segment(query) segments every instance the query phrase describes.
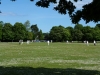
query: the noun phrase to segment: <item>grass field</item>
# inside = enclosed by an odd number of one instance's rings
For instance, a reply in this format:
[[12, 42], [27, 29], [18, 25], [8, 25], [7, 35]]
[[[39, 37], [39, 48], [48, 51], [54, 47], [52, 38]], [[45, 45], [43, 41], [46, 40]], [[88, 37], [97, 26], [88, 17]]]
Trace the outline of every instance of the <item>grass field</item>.
[[0, 46], [0, 75], [100, 75], [100, 45], [98, 42], [96, 46], [93, 45], [93, 43], [90, 43], [88, 47], [85, 43], [68, 43], [70, 44], [64, 43], [50, 43], [49, 47], [47, 44], [48, 43], [31, 43], [27, 45], [26, 43], [23, 43], [23, 45], [19, 45], [16, 41], [16, 43], [2, 43], [1, 41]]

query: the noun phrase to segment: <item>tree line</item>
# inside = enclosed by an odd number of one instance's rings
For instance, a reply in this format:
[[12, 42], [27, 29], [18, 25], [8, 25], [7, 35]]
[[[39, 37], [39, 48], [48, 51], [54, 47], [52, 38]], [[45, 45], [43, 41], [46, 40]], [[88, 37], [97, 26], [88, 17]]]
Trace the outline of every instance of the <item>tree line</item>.
[[14, 41], [25, 40], [23, 41], [28, 40], [32, 40], [37, 39], [42, 40], [43, 39], [43, 35], [42, 30], [37, 27], [37, 24], [33, 25], [30, 26], [30, 22], [27, 20], [24, 24], [19, 22], [17, 22], [13, 25], [9, 23], [3, 23], [3, 21], [0, 21], [0, 40], [3, 41], [9, 42], [10, 41]]
[[73, 27], [70, 26], [66, 27], [60, 26], [62, 25], [52, 27], [51, 31], [50, 29], [50, 33], [49, 36], [50, 34], [50, 39], [54, 40], [55, 41], [67, 41], [65, 40], [74, 41], [85, 41], [86, 40], [91, 41], [96, 40], [100, 41], [100, 24], [96, 24], [95, 27], [85, 26], [84, 26], [81, 24], [77, 24]]
[[42, 40], [42, 41], [45, 40], [52, 40], [54, 42], [63, 42], [68, 40], [69, 41], [82, 41], [86, 40], [91, 41], [95, 40], [100, 41], [100, 24], [96, 24], [95, 27], [85, 26], [84, 26], [81, 24], [77, 24], [73, 27], [70, 26], [66, 27], [65, 27], [61, 25], [57, 26], [53, 26], [48, 33], [43, 33], [41, 29], [38, 28], [37, 24], [33, 25], [30, 25], [30, 21], [28, 19], [24, 24], [19, 22], [17, 22], [13, 25], [9, 23], [5, 23], [2, 21], [0, 21], [0, 40], [3, 41], [9, 42], [10, 41], [19, 41], [20, 39], [25, 41], [28, 40], [39, 40], [37, 41]]

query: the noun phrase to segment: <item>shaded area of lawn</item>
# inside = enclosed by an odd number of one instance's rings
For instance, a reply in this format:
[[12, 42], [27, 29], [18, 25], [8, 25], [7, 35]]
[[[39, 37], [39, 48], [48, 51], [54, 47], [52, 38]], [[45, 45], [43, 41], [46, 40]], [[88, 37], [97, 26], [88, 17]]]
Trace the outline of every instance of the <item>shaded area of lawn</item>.
[[39, 68], [25, 67], [5, 67], [1, 66], [0, 69], [0, 75], [100, 75], [100, 71], [92, 70], [87, 70], [79, 69], [69, 68], [65, 69], [57, 68], [45, 68], [41, 67]]

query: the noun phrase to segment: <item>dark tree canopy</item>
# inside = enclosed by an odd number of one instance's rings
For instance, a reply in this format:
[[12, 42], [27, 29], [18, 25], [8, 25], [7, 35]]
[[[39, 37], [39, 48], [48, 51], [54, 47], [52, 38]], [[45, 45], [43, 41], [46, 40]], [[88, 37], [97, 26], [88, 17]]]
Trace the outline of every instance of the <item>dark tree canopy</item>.
[[[83, 5], [82, 9], [75, 11], [76, 8], [73, 2], [74, 1], [74, 2], [82, 1], [84, 0], [74, 0], [72, 1], [73, 0], [59, 0], [58, 5], [54, 7], [54, 10], [58, 11], [58, 13], [63, 14], [69, 14], [70, 17], [72, 21], [72, 23], [76, 24], [82, 19], [87, 23], [91, 22], [91, 21], [95, 22], [99, 22], [100, 21], [100, 17], [99, 12], [100, 14], [100, 7], [99, 9], [100, 5], [100, 0], [94, 0], [90, 3]], [[50, 6], [50, 3], [55, 3], [53, 4], [57, 3], [57, 0], [40, 0], [36, 2], [36, 6], [47, 8]], [[17, 1], [15, 0], [10, 0], [13, 1]], [[31, 0], [29, 1], [33, 1], [35, 0]], [[2, 4], [1, 1], [0, 4]]]

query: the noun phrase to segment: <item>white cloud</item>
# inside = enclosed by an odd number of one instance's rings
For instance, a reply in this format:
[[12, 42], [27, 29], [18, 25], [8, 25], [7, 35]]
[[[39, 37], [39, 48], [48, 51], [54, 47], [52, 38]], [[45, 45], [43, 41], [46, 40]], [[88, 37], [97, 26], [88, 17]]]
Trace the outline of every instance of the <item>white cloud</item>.
[[0, 14], [2, 16], [27, 16], [27, 15], [14, 13], [15, 12], [3, 12], [1, 13]]
[[9, 12], [2, 12], [0, 15], [5, 16], [10, 16], [8, 15], [13, 16], [17, 14], [10, 12]]
[[62, 18], [66, 18], [66, 16], [64, 15], [59, 16], [59, 13], [58, 15], [54, 14], [34, 14], [33, 17], [34, 15], [35, 19], [55, 19]]

